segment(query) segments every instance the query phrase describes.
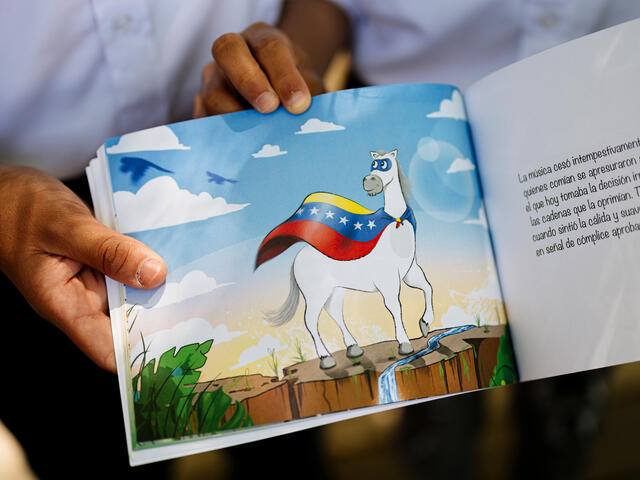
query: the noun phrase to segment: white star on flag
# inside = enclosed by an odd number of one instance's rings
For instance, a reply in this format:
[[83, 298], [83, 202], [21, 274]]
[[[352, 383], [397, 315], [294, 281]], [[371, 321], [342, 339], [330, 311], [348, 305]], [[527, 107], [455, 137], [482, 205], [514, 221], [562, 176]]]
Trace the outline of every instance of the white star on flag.
[[300, 208], [296, 213], [298, 214], [296, 215], [300, 215], [304, 212], [304, 208]]
[[359, 223], [361, 222], [356, 222], [354, 225], [354, 230], [361, 230], [361, 228], [363, 224]]
[[339, 223], [346, 225], [348, 221], [346, 217], [340, 217], [340, 219]]
[[334, 216], [334, 212], [330, 211], [327, 211], [325, 215], [326, 215], [326, 218], [333, 218]]
[[318, 212], [319, 211], [318, 208], [314, 207], [310, 210], [311, 215], [316, 215]]
[[371, 219], [368, 223], [367, 227], [371, 229], [370, 230], [376, 227], [375, 222], [372, 220]]

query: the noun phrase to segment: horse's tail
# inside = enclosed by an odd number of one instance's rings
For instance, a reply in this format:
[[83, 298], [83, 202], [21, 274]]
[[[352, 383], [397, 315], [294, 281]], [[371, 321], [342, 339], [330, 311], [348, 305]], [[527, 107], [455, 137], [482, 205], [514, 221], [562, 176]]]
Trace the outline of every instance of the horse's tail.
[[265, 312], [265, 320], [273, 326], [281, 326], [288, 322], [293, 318], [299, 301], [300, 294], [300, 290], [294, 274], [294, 267], [292, 263], [290, 274], [290, 290], [287, 298], [281, 307], [277, 310]]

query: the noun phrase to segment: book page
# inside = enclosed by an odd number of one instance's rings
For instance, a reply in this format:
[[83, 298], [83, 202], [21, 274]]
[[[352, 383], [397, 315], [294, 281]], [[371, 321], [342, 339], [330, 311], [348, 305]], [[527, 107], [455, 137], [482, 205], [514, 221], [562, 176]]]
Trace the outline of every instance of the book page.
[[459, 90], [447, 85], [406, 85], [352, 90], [315, 97], [311, 109], [297, 117], [281, 109], [267, 116], [250, 111], [153, 128], [108, 140], [101, 158], [108, 176], [117, 229], [149, 245], [164, 258], [169, 269], [166, 284], [150, 292], [124, 287], [125, 303], [110, 306], [120, 347], [119, 368], [133, 464], [245, 442], [426, 399], [509, 383], [517, 378], [462, 99]]
[[506, 307], [512, 330], [522, 380], [527, 380], [606, 366], [640, 359], [640, 304], [637, 291], [640, 284], [640, 97], [638, 93], [640, 21], [633, 21], [577, 40], [542, 53], [494, 73], [471, 87], [466, 98]]

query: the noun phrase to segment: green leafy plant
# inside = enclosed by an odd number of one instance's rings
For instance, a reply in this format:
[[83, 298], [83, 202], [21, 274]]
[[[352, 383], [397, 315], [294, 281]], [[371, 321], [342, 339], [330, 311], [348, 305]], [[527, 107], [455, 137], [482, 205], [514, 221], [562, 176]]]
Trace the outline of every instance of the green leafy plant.
[[497, 355], [497, 362], [494, 368], [492, 377], [489, 383], [489, 386], [495, 386], [509, 384], [516, 382], [518, 378], [517, 368], [515, 363], [515, 359], [508, 324], [505, 327], [505, 332], [500, 339], [500, 342]]
[[200, 344], [185, 345], [176, 352], [175, 347], [163, 353], [158, 360], [146, 361], [146, 351], [143, 338], [143, 362], [140, 370], [132, 379], [133, 394], [137, 441], [141, 442], [212, 433], [253, 425], [251, 419], [243, 405], [232, 400], [221, 388], [211, 391], [195, 392], [195, 387], [200, 375], [199, 369], [206, 363], [206, 354], [211, 347], [213, 339]]

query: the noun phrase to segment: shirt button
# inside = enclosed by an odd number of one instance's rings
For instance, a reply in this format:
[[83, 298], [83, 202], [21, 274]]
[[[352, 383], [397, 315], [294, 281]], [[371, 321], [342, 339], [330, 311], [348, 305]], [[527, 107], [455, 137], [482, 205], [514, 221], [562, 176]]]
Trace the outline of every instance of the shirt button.
[[128, 14], [122, 14], [113, 18], [112, 22], [112, 26], [113, 30], [118, 32], [125, 33], [131, 32], [133, 28], [133, 18]]
[[550, 29], [558, 23], [558, 17], [554, 12], [548, 11], [542, 14], [537, 18], [537, 22], [539, 26], [546, 29]]

